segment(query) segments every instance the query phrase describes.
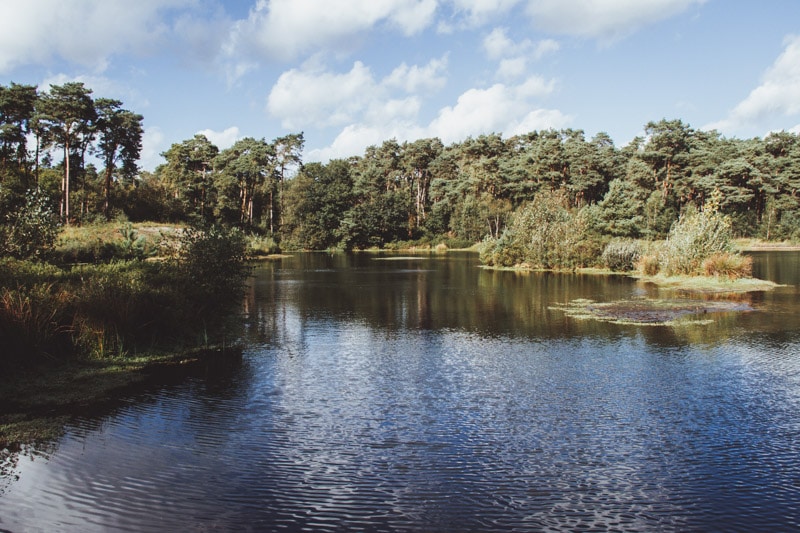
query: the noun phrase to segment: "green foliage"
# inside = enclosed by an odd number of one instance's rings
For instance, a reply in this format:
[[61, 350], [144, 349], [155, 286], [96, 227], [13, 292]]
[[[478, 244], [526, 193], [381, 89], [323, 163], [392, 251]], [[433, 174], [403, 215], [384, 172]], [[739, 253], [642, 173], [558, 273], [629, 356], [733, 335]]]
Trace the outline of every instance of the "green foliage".
[[174, 144], [162, 154], [168, 162], [158, 169], [161, 177], [175, 193], [175, 197], [181, 201], [184, 212], [188, 218], [202, 222], [210, 219], [217, 199], [217, 190], [214, 183], [212, 169], [213, 162], [220, 150], [203, 135], [198, 133], [193, 138]]
[[227, 307], [233, 301], [240, 299], [244, 282], [249, 274], [249, 269], [246, 264], [247, 257], [246, 253], [247, 245], [245, 235], [238, 229], [230, 229], [217, 225], [203, 228], [193, 227], [185, 229], [181, 237], [176, 260], [178, 269], [186, 275], [187, 286], [185, 289], [192, 297], [196, 297], [200, 306], [204, 309], [213, 306]]
[[60, 224], [49, 204], [49, 199], [39, 191], [33, 190], [26, 193], [25, 203], [7, 215], [4, 226], [0, 226], [0, 252], [20, 259], [36, 257], [40, 258], [53, 247], [59, 230]]
[[[664, 238], [681, 213], [691, 206], [701, 207], [716, 189], [724, 194], [718, 210], [729, 217], [734, 234], [772, 239], [800, 239], [800, 135], [777, 131], [762, 139], [726, 139], [716, 132], [699, 131], [679, 120], [660, 120], [645, 124], [646, 138], [638, 138], [619, 150], [604, 132], [587, 141], [582, 130], [571, 129], [534, 131], [506, 138], [498, 134], [480, 135], [446, 147], [437, 137], [402, 143], [392, 139], [366, 149], [363, 156], [312, 167], [303, 178], [303, 133], [282, 136], [272, 141], [244, 138], [222, 152], [202, 135], [174, 144], [164, 153], [167, 162], [152, 173], [140, 172], [135, 163], [141, 152], [142, 116], [124, 109], [121, 101], [94, 97], [91, 89], [78, 82], [54, 85], [41, 93], [35, 85], [0, 85], [0, 180], [4, 189], [0, 209], [21, 206], [26, 190], [39, 187], [49, 198], [60, 199], [59, 217], [82, 224], [123, 213], [131, 220], [188, 221], [234, 225], [251, 230], [262, 229], [278, 241], [297, 248], [370, 247], [425, 237], [433, 241], [449, 235], [475, 243], [488, 234], [498, 240], [516, 212], [542, 192], [564, 189], [568, 208], [593, 208], [591, 230], [605, 237]], [[98, 154], [105, 168], [84, 165], [85, 154]], [[592, 255], [602, 240], [588, 243], [583, 255]], [[105, 250], [99, 256], [115, 255]]]
[[344, 226], [347, 210], [352, 207], [354, 198], [350, 164], [342, 159], [323, 165], [316, 163], [306, 165], [292, 181], [287, 192], [287, 203], [282, 230], [282, 241], [292, 248], [320, 250], [336, 247], [345, 236]]
[[709, 201], [701, 211], [689, 210], [680, 217], [671, 230], [661, 250], [660, 257], [661, 271], [668, 275], [684, 274], [689, 275], [702, 273], [702, 265], [704, 260], [715, 254], [734, 253], [730, 219], [719, 212], [719, 202], [717, 196]]
[[[126, 354], [158, 348], [171, 349], [219, 338], [229, 327], [226, 319], [241, 301], [244, 283], [249, 271], [246, 263], [244, 235], [239, 231], [213, 226], [205, 229], [192, 228], [184, 231], [172, 259], [158, 262], [113, 259], [107, 263], [65, 265], [60, 268], [51, 264], [5, 258], [0, 263], [0, 367], [10, 369], [53, 360]], [[112, 257], [140, 258], [155, 247], [155, 240], [146, 238], [130, 225], [112, 229], [112, 224], [90, 228], [84, 232], [70, 227], [69, 238], [71, 243], [104, 242], [103, 246]], [[104, 233], [115, 235], [114, 239], [101, 241], [98, 237]]]
[[187, 219], [182, 202], [170, 189], [167, 184], [152, 173], [143, 172], [131, 187], [123, 191], [119, 201], [125, 214], [131, 222], [154, 221], [169, 222], [173, 223]]
[[143, 234], [130, 223], [126, 222], [120, 226], [114, 223], [89, 224], [81, 227], [67, 226], [61, 234], [54, 249], [47, 254], [47, 259], [58, 264], [91, 263], [108, 262], [118, 260], [144, 259], [157, 255], [163, 244], [164, 235]]
[[244, 253], [244, 239], [241, 233], [212, 227], [206, 230], [192, 229], [186, 231], [177, 257], [170, 261], [153, 262], [137, 261], [116, 261], [105, 264], [84, 264], [61, 269], [51, 265], [8, 259], [0, 261], [0, 346], [0, 368], [15, 368], [45, 361], [127, 354], [157, 348], [173, 349], [187, 343], [195, 345], [210, 338], [217, 339], [228, 329], [226, 319], [241, 300], [243, 285], [248, 273]]
[[247, 254], [250, 256], [264, 256], [272, 254], [278, 254], [281, 250], [279, 244], [270, 236], [265, 236], [252, 234], [246, 237], [247, 247]]
[[589, 235], [585, 217], [583, 211], [569, 209], [567, 195], [562, 191], [543, 191], [529, 204], [516, 212], [508, 229], [496, 240], [485, 241], [482, 247], [481, 257], [488, 265], [511, 266], [522, 263], [535, 268], [556, 269], [569, 269], [587, 265], [596, 261], [596, 243]]
[[128, 223], [118, 229], [122, 239], [117, 245], [120, 252], [119, 259], [142, 259], [156, 255], [159, 245], [158, 241], [151, 243], [134, 228], [132, 224]]
[[487, 236], [480, 245], [479, 250], [479, 258], [482, 263], [489, 266], [507, 267], [511, 267], [522, 264], [525, 260], [525, 250], [521, 240], [511, 229], [506, 229], [498, 239]]
[[601, 262], [605, 267], [617, 272], [625, 272], [634, 270], [642, 255], [642, 245], [637, 241], [629, 239], [614, 239], [604, 248], [601, 258]]
[[348, 249], [365, 249], [371, 247], [381, 247], [391, 242], [409, 238], [408, 215], [410, 200], [403, 192], [393, 191], [375, 197], [364, 203], [358, 204], [346, 212], [340, 230], [343, 246]]

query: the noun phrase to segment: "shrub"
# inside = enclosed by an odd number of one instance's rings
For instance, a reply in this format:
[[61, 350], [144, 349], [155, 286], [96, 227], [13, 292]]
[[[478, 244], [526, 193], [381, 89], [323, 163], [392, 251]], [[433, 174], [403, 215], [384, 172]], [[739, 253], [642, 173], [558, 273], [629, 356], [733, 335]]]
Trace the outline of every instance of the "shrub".
[[641, 255], [636, 265], [636, 270], [647, 276], [653, 276], [659, 273], [661, 267], [659, 259], [657, 255]]
[[709, 276], [723, 276], [730, 279], [747, 278], [752, 277], [752, 258], [748, 256], [743, 256], [739, 254], [721, 253], [711, 255], [702, 262], [702, 268], [704, 273]]
[[728, 253], [734, 253], [730, 219], [718, 212], [718, 195], [714, 196], [704, 207], [700, 212], [692, 211], [683, 214], [673, 226], [661, 251], [661, 262], [662, 270], [668, 275], [684, 274], [689, 275], [702, 273], [702, 264], [705, 259], [715, 254]]
[[633, 270], [642, 255], [642, 247], [637, 241], [628, 239], [613, 239], [605, 248], [601, 256], [601, 261], [604, 266], [616, 272], [624, 272]]
[[471, 247], [475, 243], [471, 241], [457, 237], [449, 237], [443, 240], [442, 244], [446, 245], [450, 249], [463, 249]]
[[247, 237], [247, 249], [249, 254], [254, 256], [275, 254], [281, 252], [280, 247], [271, 236], [251, 235]]
[[160, 245], [158, 241], [150, 242], [142, 235], [134, 229], [132, 224], [126, 223], [117, 230], [121, 236], [123, 238], [115, 244], [118, 250], [118, 257], [122, 259], [142, 259], [156, 255]]
[[488, 236], [482, 242], [479, 247], [479, 260], [484, 264], [489, 266], [506, 267], [511, 267], [519, 265], [525, 261], [525, 252], [521, 242], [510, 228], [506, 228], [499, 238], [495, 239]]
[[23, 205], [6, 216], [5, 224], [0, 227], [0, 253], [4, 253], [16, 258], [24, 259], [33, 257], [40, 258], [45, 252], [53, 247], [58, 233], [60, 224], [49, 205], [49, 201], [45, 195], [39, 191], [34, 190], [26, 192], [26, 200]]
[[585, 265], [596, 260], [597, 248], [594, 241], [588, 242], [588, 225], [581, 211], [569, 210], [567, 195], [562, 191], [545, 191], [538, 194], [532, 202], [521, 209], [515, 214], [510, 225], [497, 240], [484, 243], [486, 249], [482, 255], [492, 264], [503, 266], [525, 263], [535, 267], [550, 269], [569, 269]]
[[188, 282], [187, 291], [201, 303], [212, 306], [226, 306], [233, 300], [238, 300], [249, 271], [246, 265], [247, 247], [243, 233], [237, 229], [228, 229], [215, 225], [207, 228], [187, 228], [181, 235], [177, 261], [182, 271], [186, 273]]
[[172, 348], [214, 339], [224, 338], [232, 311], [241, 300], [243, 285], [248, 271], [245, 261], [245, 243], [240, 232], [211, 227], [207, 230], [186, 230], [179, 251], [170, 261], [152, 262], [133, 260], [59, 268], [49, 264], [0, 258], [0, 369], [14, 368], [41, 361], [91, 356], [117, 355], [156, 348]]

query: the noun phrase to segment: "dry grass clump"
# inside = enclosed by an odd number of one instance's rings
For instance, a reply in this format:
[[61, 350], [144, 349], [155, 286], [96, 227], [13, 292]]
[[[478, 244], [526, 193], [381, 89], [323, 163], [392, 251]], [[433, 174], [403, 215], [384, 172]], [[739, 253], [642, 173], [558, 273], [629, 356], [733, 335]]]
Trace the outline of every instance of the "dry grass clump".
[[636, 269], [644, 275], [649, 276], [654, 276], [658, 274], [660, 270], [660, 262], [657, 255], [642, 255], [637, 262]]
[[752, 276], [752, 257], [728, 253], [716, 253], [705, 259], [702, 264], [702, 268], [705, 275], [717, 277], [725, 277], [732, 279], [748, 278]]

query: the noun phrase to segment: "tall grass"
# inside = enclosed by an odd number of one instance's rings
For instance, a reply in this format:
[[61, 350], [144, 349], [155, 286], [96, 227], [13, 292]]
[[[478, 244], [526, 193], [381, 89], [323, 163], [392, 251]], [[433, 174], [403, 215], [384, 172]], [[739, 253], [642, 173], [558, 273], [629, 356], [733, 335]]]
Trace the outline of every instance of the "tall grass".
[[605, 267], [617, 272], [625, 272], [634, 270], [643, 253], [642, 245], [637, 241], [630, 239], [615, 239], [607, 244], [601, 256], [601, 262]]
[[717, 277], [724, 277], [731, 279], [748, 278], [752, 276], [752, 257], [737, 254], [723, 253], [717, 253], [705, 259], [702, 264], [702, 268], [705, 275]]
[[0, 368], [15, 368], [44, 361], [131, 354], [156, 349], [168, 349], [195, 345], [224, 334], [227, 317], [241, 299], [243, 283], [247, 273], [244, 263], [244, 241], [237, 235], [221, 230], [196, 231], [189, 233], [176, 258], [158, 262], [132, 260], [59, 267], [10, 259], [0, 260], [0, 361]]
[[116, 260], [141, 259], [154, 256], [160, 252], [162, 248], [178, 230], [173, 231], [171, 235], [150, 231], [146, 232], [130, 223], [105, 223], [65, 228], [52, 249], [48, 252], [47, 256], [50, 261], [61, 264], [68, 263], [89, 263], [108, 262]]

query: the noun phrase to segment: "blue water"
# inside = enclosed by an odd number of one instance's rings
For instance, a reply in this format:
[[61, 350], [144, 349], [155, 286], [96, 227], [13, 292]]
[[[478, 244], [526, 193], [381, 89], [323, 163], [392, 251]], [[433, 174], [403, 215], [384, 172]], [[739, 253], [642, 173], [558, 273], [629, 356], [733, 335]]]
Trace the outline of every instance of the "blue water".
[[0, 529], [15, 531], [302, 531], [653, 531], [790, 531], [800, 528], [800, 317], [797, 293], [797, 254], [756, 254], [756, 272], [790, 285], [772, 292], [747, 296], [747, 312], [717, 313], [669, 326], [621, 325], [569, 317], [557, 305], [580, 299], [610, 301], [656, 294], [630, 279], [572, 275], [498, 273], [477, 269], [475, 255], [394, 257], [303, 254], [258, 268], [243, 308], [241, 336], [247, 346], [241, 363], [200, 369], [185, 378], [122, 399], [111, 412], [75, 418], [62, 439], [7, 458], [0, 484]]

